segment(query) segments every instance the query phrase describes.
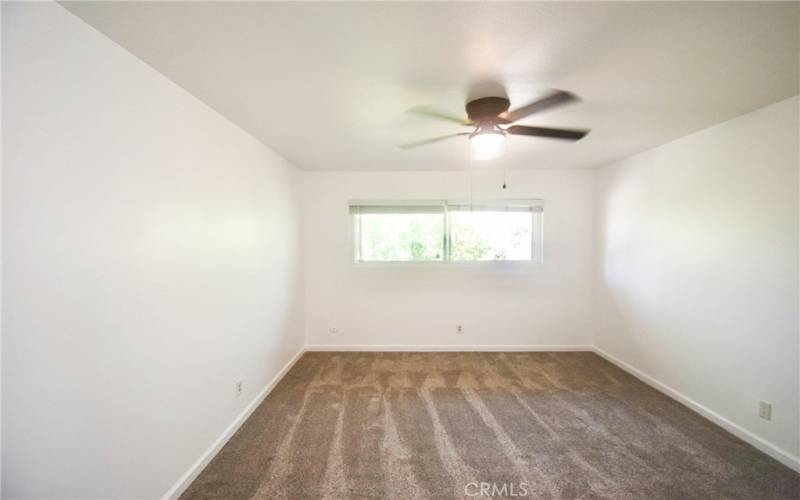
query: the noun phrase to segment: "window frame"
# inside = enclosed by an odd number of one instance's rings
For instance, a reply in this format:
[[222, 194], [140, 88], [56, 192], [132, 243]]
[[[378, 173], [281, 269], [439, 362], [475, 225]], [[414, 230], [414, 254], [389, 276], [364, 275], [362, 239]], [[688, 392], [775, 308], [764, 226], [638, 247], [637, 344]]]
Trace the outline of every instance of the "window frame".
[[[544, 199], [478, 199], [468, 200], [450, 199], [426, 200], [350, 200], [347, 205], [347, 214], [349, 219], [352, 263], [357, 266], [438, 266], [445, 265], [452, 266], [509, 265], [538, 266], [544, 264]], [[365, 261], [361, 259], [360, 217], [355, 217], [354, 208], [364, 206], [387, 207], [412, 206], [441, 206], [443, 221], [443, 259], [435, 260], [405, 260]], [[504, 260], [500, 259], [480, 260], [454, 260], [450, 259], [451, 233], [449, 211], [450, 206], [469, 206], [478, 209], [515, 206], [529, 208], [532, 220], [531, 241], [531, 258], [524, 260]]]

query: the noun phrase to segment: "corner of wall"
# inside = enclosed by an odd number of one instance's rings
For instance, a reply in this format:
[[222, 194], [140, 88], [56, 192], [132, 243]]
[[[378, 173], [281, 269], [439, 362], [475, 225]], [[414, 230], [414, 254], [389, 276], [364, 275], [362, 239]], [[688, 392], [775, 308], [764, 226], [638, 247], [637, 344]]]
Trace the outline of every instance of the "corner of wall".
[[302, 339], [302, 348], [305, 350], [309, 343], [308, 332], [308, 319], [307, 314], [308, 296], [307, 292], [308, 288], [308, 247], [307, 243], [309, 240], [307, 233], [308, 221], [307, 194], [310, 172], [298, 168], [299, 208], [299, 228], [301, 252], [300, 253], [300, 262], [301, 274], [300, 281], [302, 302], [301, 307], [301, 313], [302, 323], [301, 327]]

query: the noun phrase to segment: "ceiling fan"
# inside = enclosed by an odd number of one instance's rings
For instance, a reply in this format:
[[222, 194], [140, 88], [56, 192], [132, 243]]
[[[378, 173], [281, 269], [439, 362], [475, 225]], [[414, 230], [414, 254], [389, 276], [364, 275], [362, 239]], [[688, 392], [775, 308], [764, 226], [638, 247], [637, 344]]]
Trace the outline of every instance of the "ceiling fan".
[[458, 136], [469, 136], [474, 158], [479, 159], [487, 159], [495, 157], [502, 153], [504, 143], [507, 134], [538, 137], [576, 141], [588, 134], [590, 130], [550, 128], [512, 124], [537, 112], [579, 100], [576, 96], [563, 90], [554, 90], [544, 97], [509, 112], [510, 102], [506, 97], [485, 97], [466, 102], [466, 119], [427, 107], [412, 108], [410, 112], [429, 117], [456, 123], [474, 128], [473, 132], [462, 132], [399, 145], [400, 149], [409, 149], [433, 143]]

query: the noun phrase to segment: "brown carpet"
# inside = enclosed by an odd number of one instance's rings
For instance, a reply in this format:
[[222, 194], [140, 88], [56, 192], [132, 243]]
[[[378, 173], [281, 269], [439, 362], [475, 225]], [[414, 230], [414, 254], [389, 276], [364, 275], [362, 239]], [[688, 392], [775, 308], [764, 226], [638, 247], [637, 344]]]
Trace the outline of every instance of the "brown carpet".
[[306, 353], [181, 497], [185, 499], [202, 498], [236, 499], [457, 498], [520, 498], [564, 499], [587, 498], [632, 499], [800, 499], [800, 476], [678, 403], [651, 388], [592, 353]]

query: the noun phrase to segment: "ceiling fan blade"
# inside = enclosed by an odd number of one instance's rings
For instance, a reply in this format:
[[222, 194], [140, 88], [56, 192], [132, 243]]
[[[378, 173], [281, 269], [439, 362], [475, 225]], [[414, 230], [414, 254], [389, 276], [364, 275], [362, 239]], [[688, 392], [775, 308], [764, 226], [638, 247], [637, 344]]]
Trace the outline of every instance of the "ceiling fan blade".
[[455, 137], [460, 136], [471, 135], [467, 132], [462, 133], [458, 133], [446, 135], [404, 144], [397, 146], [401, 149], [407, 150], [410, 149], [429, 144]]
[[558, 106], [572, 102], [577, 101], [578, 97], [568, 92], [560, 90], [556, 90], [540, 99], [517, 109], [500, 115], [502, 118], [506, 118], [511, 122], [515, 122], [530, 115], [553, 107]]
[[407, 112], [422, 116], [460, 124], [468, 126], [474, 124], [470, 120], [427, 106], [418, 106], [408, 110]]
[[560, 139], [576, 141], [582, 138], [589, 133], [589, 130], [567, 129], [561, 129], [514, 125], [506, 129], [507, 133], [515, 135], [521, 135], [541, 137]]

